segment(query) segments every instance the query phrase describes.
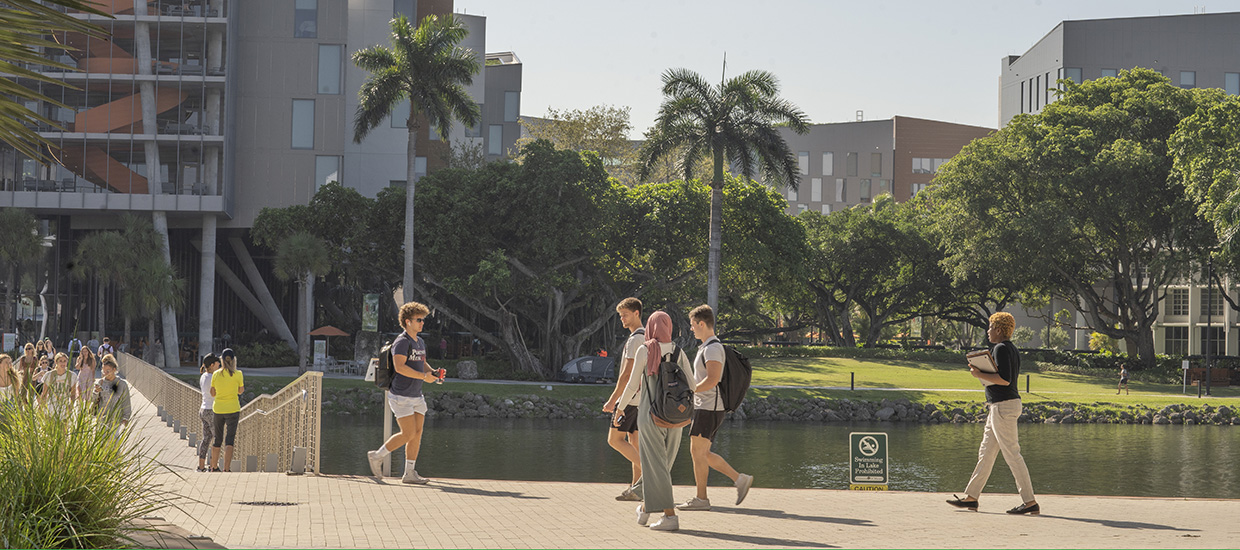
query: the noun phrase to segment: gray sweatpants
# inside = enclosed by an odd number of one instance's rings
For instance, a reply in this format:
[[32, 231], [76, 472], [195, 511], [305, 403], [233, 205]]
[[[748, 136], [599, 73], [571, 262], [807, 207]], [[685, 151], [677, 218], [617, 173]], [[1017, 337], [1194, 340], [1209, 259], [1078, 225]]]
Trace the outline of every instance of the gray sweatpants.
[[646, 389], [647, 381], [651, 378], [643, 375], [643, 386], [638, 411], [639, 456], [642, 470], [642, 476], [634, 487], [636, 493], [644, 497], [644, 510], [650, 513], [657, 513], [663, 510], [673, 508], [675, 504], [670, 470], [676, 458], [680, 445], [684, 428], [667, 429], [655, 425], [650, 413], [650, 407]]

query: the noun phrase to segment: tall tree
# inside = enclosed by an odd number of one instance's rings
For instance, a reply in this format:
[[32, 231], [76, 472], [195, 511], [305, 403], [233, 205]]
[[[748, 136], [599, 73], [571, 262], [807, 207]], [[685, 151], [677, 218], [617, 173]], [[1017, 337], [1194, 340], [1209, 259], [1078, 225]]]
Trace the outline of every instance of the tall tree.
[[636, 172], [638, 145], [628, 137], [632, 127], [630, 120], [630, 108], [605, 105], [598, 105], [585, 110], [575, 109], [560, 110], [549, 108], [545, 118], [523, 118], [520, 122], [525, 134], [515, 143], [519, 150], [527, 144], [542, 139], [549, 141], [558, 149], [566, 149], [578, 152], [591, 151], [597, 153], [609, 175], [628, 186], [639, 184]]
[[640, 153], [640, 177], [644, 179], [657, 165], [659, 159], [679, 151], [684, 155], [680, 160], [687, 180], [692, 179], [692, 170], [698, 160], [708, 156], [713, 162], [708, 259], [707, 303], [717, 310], [721, 261], [724, 172], [726, 163], [733, 163], [744, 177], [752, 177], [759, 167], [771, 185], [795, 188], [800, 184], [797, 159], [775, 127], [782, 123], [800, 134], [808, 131], [808, 118], [797, 106], [779, 97], [779, 85], [776, 77], [767, 71], [750, 71], [713, 86], [697, 73], [681, 68], [668, 70], [663, 76], [663, 101], [654, 127]]
[[313, 292], [315, 279], [331, 270], [329, 251], [326, 243], [307, 232], [299, 231], [286, 237], [277, 245], [274, 263], [274, 273], [283, 280], [294, 280], [298, 283], [299, 295], [298, 336], [299, 348], [299, 374], [307, 371], [311, 350], [309, 334], [314, 320]]
[[37, 221], [28, 211], [18, 208], [0, 209], [0, 235], [5, 235], [0, 240], [0, 261], [6, 269], [6, 292], [3, 322], [0, 323], [5, 332], [16, 332], [16, 300], [20, 298], [15, 295], [17, 280], [16, 273], [19, 265], [39, 259], [43, 251], [42, 240], [39, 235]]
[[475, 53], [458, 45], [469, 34], [464, 23], [450, 15], [441, 17], [429, 15], [415, 29], [405, 16], [401, 15], [391, 21], [391, 48], [374, 46], [360, 50], [353, 55], [354, 64], [371, 73], [359, 91], [359, 102], [354, 121], [354, 142], [361, 143], [370, 132], [390, 116], [394, 108], [403, 100], [409, 100], [407, 156], [403, 289], [405, 301], [410, 300], [414, 286], [414, 217], [415, 189], [418, 176], [415, 169], [417, 134], [424, 118], [447, 141], [449, 127], [455, 119], [471, 127], [480, 121], [480, 109], [465, 89], [480, 69]]
[[122, 283], [131, 273], [133, 261], [127, 260], [124, 256], [134, 256], [134, 250], [130, 249], [120, 231], [105, 231], [94, 232], [82, 238], [78, 243], [76, 254], [75, 267], [71, 272], [77, 279], [84, 280], [89, 276], [93, 276], [96, 286], [96, 309], [95, 324], [101, 339], [104, 335], [106, 328], [105, 308], [106, 304], [106, 290], [109, 286]]

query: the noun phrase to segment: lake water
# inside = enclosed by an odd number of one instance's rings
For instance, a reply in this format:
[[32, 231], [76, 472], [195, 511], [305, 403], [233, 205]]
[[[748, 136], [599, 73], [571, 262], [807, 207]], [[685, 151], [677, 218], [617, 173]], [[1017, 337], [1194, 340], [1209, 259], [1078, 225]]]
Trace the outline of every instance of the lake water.
[[[1021, 424], [1021, 446], [1037, 493], [1050, 494], [1240, 498], [1240, 428], [1221, 426], [1161, 426], [1082, 424], [1061, 425]], [[755, 474], [759, 487], [847, 489], [848, 432], [873, 431], [889, 433], [891, 490], [961, 493], [973, 469], [983, 429], [982, 424], [916, 424], [860, 423], [833, 425], [812, 423], [743, 421], [724, 424], [713, 447], [741, 472]], [[427, 477], [595, 482], [628, 483], [629, 463], [606, 444], [606, 420], [490, 419], [427, 419], [417, 471]], [[324, 416], [321, 468], [324, 473], [370, 475], [364, 451], [377, 448], [382, 438], [382, 416]], [[997, 462], [985, 491], [1015, 493], [1016, 487], [1002, 457]], [[675, 484], [693, 484], [687, 434], [672, 474]], [[711, 485], [731, 485], [725, 476], [712, 471]], [[394, 453], [394, 471], [402, 472], [403, 449]]]

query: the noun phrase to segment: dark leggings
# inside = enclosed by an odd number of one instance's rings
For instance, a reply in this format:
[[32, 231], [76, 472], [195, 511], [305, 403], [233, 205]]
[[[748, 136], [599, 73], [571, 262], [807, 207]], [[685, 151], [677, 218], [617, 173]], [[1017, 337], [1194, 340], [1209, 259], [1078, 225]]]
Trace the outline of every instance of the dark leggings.
[[221, 447], [221, 443], [227, 446], [234, 446], [235, 438], [239, 417], [239, 412], [233, 413], [222, 414], [216, 413], [214, 416], [214, 447]]

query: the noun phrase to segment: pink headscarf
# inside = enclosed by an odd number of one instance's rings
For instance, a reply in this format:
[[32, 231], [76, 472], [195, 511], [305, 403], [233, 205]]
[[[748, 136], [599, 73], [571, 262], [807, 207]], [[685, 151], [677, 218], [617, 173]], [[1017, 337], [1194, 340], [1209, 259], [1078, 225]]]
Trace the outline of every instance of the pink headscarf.
[[647, 348], [647, 374], [652, 376], [657, 374], [661, 359], [661, 352], [660, 343], [671, 343], [672, 322], [668, 314], [662, 311], [657, 311], [648, 318], [645, 334], [650, 337], [644, 343]]

